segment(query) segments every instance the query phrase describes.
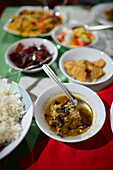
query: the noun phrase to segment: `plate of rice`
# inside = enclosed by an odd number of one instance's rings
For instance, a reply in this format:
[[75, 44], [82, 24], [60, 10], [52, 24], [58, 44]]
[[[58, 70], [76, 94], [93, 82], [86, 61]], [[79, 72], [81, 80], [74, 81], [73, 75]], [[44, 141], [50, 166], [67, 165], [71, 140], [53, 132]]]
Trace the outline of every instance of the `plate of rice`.
[[32, 102], [29, 95], [28, 94], [20, 85], [12, 81], [10, 81], [6, 79], [2, 79], [1, 81], [0, 79], [0, 160], [3, 158], [16, 148], [26, 135], [28, 131], [31, 124], [32, 119], [33, 115], [33, 107]]

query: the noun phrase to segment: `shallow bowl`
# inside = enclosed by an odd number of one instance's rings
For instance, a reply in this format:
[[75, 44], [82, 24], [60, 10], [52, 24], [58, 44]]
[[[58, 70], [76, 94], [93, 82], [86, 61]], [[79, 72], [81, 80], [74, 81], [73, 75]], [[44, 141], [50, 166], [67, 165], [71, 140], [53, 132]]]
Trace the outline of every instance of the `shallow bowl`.
[[[23, 43], [21, 44], [25, 47], [23, 48], [27, 48], [28, 47], [36, 44], [37, 46], [44, 45], [47, 49], [51, 55], [52, 57], [52, 58], [48, 63], [48, 65], [50, 65], [56, 60], [58, 53], [57, 49], [54, 44], [50, 41], [46, 39], [40, 38], [25, 38], [27, 39], [23, 39], [16, 42], [10, 46], [7, 50], [5, 54], [6, 63], [12, 67], [18, 70], [22, 70], [22, 69], [16, 66], [15, 63], [10, 60], [9, 55], [11, 52], [15, 51], [18, 44], [21, 43]], [[37, 72], [41, 70], [42, 70], [41, 65], [40, 67], [29, 70], [22, 71], [25, 72], [30, 73]]]
[[97, 94], [88, 88], [84, 86], [77, 84], [72, 83], [69, 83], [65, 84], [68, 89], [69, 90], [71, 91], [73, 95], [79, 97], [84, 100], [89, 104], [92, 109], [93, 113], [93, 122], [90, 128], [84, 133], [74, 137], [65, 137], [63, 138], [57, 135], [50, 129], [45, 120], [44, 116], [46, 107], [51, 100], [59, 96], [65, 95], [64, 94], [57, 85], [49, 88], [40, 94], [35, 103], [35, 119], [38, 126], [46, 135], [50, 137], [59, 141], [66, 142], [79, 142], [88, 139], [96, 134], [102, 127], [104, 123], [106, 115], [105, 108], [103, 103]]
[[[76, 46], [72, 46], [74, 47], [66, 45], [62, 43], [56, 39], [56, 36], [63, 31], [64, 27], [65, 28], [73, 29], [71, 28], [75, 27], [79, 25], [75, 24], [69, 23], [71, 24], [63, 24], [54, 28], [51, 33], [51, 35], [54, 41], [61, 46], [62, 46], [69, 49], [77, 48], [81, 48], [81, 46], [77, 46], [79, 47]], [[85, 46], [92, 46], [96, 44], [98, 40], [98, 35], [96, 31], [93, 31], [91, 32], [92, 34], [95, 38], [96, 39], [89, 44]]]
[[[64, 53], [61, 57], [59, 62], [59, 66], [62, 72], [65, 76], [69, 78], [69, 80], [75, 83], [77, 83], [85, 85], [94, 85], [102, 83], [106, 81], [112, 77], [113, 73], [113, 62], [111, 58], [105, 53], [104, 52], [97, 49], [96, 49], [89, 47], [80, 47], [82, 48], [71, 49]], [[105, 66], [104, 65], [103, 70], [105, 73], [106, 74], [101, 77], [95, 82], [91, 81], [88, 77], [85, 82], [82, 82], [73, 78], [74, 77], [70, 77], [67, 73], [64, 67], [64, 63], [65, 61], [74, 60], [76, 61], [81, 60], [87, 60], [92, 62], [100, 59], [102, 58], [105, 62], [106, 63]]]

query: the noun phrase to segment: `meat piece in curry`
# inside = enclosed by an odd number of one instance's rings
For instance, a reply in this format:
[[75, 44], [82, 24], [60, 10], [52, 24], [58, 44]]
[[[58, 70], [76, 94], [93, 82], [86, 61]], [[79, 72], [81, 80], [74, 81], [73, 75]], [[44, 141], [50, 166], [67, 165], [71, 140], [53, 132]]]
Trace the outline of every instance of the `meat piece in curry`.
[[62, 137], [73, 136], [79, 135], [79, 134], [83, 133], [88, 130], [92, 123], [93, 117], [93, 113], [91, 113], [88, 109], [83, 106], [78, 105], [76, 106], [69, 101], [66, 96], [60, 96], [51, 101], [47, 106], [45, 112], [45, 119], [48, 125], [51, 129], [52, 130], [58, 135]]

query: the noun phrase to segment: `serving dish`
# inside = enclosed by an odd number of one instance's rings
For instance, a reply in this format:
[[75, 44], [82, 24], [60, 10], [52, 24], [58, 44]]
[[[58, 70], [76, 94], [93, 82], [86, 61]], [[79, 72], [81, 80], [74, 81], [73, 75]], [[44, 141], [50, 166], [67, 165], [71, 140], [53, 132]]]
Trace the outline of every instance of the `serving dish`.
[[22, 127], [22, 131], [19, 137], [15, 140], [1, 149], [0, 154], [0, 159], [4, 158], [7, 155], [15, 149], [20, 143], [26, 135], [30, 127], [33, 115], [33, 107], [32, 102], [29, 95], [28, 94], [20, 85], [15, 82], [7, 80], [8, 79], [4, 79], [0, 80], [0, 86], [2, 86], [6, 88], [6, 89], [10, 91], [13, 90], [14, 92], [18, 92], [22, 97], [22, 100], [25, 105], [25, 108], [26, 112], [22, 119], [22, 123], [21, 121]]
[[90, 15], [99, 23], [105, 25], [109, 24], [113, 24], [113, 22], [109, 21], [106, 16], [105, 16], [103, 12], [104, 12], [109, 9], [112, 9], [113, 7], [113, 2], [107, 2], [103, 3], [100, 3], [91, 8]]
[[[93, 38], [91, 38], [91, 39], [87, 37], [88, 38], [84, 37], [92, 42], [84, 44], [85, 41], [86, 43], [86, 40], [81, 40], [83, 39], [82, 37], [78, 37], [77, 39], [81, 39], [80, 42], [81, 42], [79, 46], [79, 44], [77, 45], [68, 45], [69, 41], [73, 41], [73, 37], [74, 39], [72, 31], [73, 29], [71, 28], [74, 28], [78, 26], [77, 24], [71, 24], [73, 23], [69, 24], [63, 24], [57, 27], [52, 30], [51, 35], [54, 41], [61, 46], [65, 47], [69, 49], [76, 48], [83, 46], [92, 46], [96, 44], [98, 40], [98, 35], [96, 31], [91, 31], [89, 32], [90, 34]], [[57, 37], [61, 37], [62, 35], [59, 34], [61, 33], [64, 32], [63, 38], [62, 39], [62, 43], [60, 40], [59, 41]], [[80, 31], [77, 32], [77, 34], [81, 34], [79, 35], [84, 36], [82, 33], [84, 30], [81, 30], [82, 27], [81, 26]], [[84, 35], [86, 36], [86, 34]]]
[[110, 117], [111, 129], [113, 133], [113, 102], [112, 102], [110, 110]]
[[[65, 13], [60, 11], [60, 15], [58, 16], [54, 16], [53, 10], [51, 10], [47, 12], [44, 11], [43, 7], [36, 7], [28, 6], [24, 6], [20, 8], [19, 9], [7, 22], [3, 27], [4, 30], [10, 33], [18, 36], [29, 37], [38, 37], [36, 36], [42, 37], [46, 37], [51, 35], [51, 30], [56, 26], [60, 24], [65, 22], [66, 21], [66, 17]], [[52, 25], [53, 24], [49, 24], [50, 22], [51, 21], [47, 21], [47, 26], [46, 25], [45, 19], [41, 18], [42, 16], [42, 14], [34, 14], [33, 16], [32, 11], [31, 14], [28, 14], [28, 12], [25, 12], [26, 11], [30, 11], [30, 10], [35, 11], [39, 11], [43, 12], [43, 16], [44, 15], [49, 15], [47, 16], [46, 16], [46, 20], [50, 17], [52, 21], [52, 17], [53, 15], [53, 20], [57, 22], [56, 23]], [[18, 16], [18, 20], [17, 21], [15, 25], [14, 26], [14, 30], [13, 27], [8, 24], [15, 22], [14, 21], [16, 20], [16, 16]], [[24, 14], [20, 14], [24, 16], [21, 17], [19, 14], [23, 12], [24, 10]], [[39, 16], [41, 20], [44, 19], [42, 20], [44, 21], [40, 21], [39, 18]], [[44, 32], [44, 28], [45, 28], [46, 27], [47, 27], [46, 29]], [[19, 25], [19, 21], [20, 23], [22, 25]], [[41, 24], [44, 22], [44, 23], [42, 26]], [[25, 22], [24, 26], [23, 23], [23, 22]], [[22, 29], [20, 32], [21, 27]], [[21, 18], [19, 19], [20, 16]], [[22, 19], [22, 24], [21, 22]], [[24, 30], [25, 27], [25, 32]], [[23, 28], [22, 27], [23, 24]], [[17, 26], [17, 30], [16, 28]], [[38, 30], [39, 28], [39, 32]]]
[[103, 103], [96, 93], [84, 86], [78, 84], [70, 83], [65, 83], [65, 85], [69, 91], [71, 91], [73, 95], [79, 97], [84, 100], [89, 104], [93, 111], [93, 122], [91, 126], [85, 133], [78, 135], [74, 137], [65, 137], [63, 138], [55, 134], [49, 127], [45, 121], [44, 115], [46, 107], [51, 100], [59, 96], [65, 95], [64, 94], [57, 85], [55, 86], [53, 86], [47, 89], [43, 92], [40, 95], [37, 99], [35, 103], [35, 119], [38, 126], [46, 135], [50, 137], [59, 141], [66, 142], [79, 142], [88, 139], [94, 135], [100, 130], [104, 123], [106, 115], [105, 110]]
[[[56, 60], [58, 53], [57, 49], [53, 43], [48, 40], [40, 38], [26, 38], [28, 39], [23, 39], [16, 42], [9, 47], [5, 54], [6, 63], [12, 67], [18, 70], [22, 70], [22, 68], [17, 67], [14, 62], [11, 61], [9, 57], [9, 54], [14, 51], [15, 51], [18, 44], [20, 43], [26, 48], [33, 45], [38, 45], [36, 46], [44, 45], [47, 49], [51, 55], [51, 59], [52, 58], [48, 63], [48, 65], [50, 65]], [[42, 70], [41, 65], [40, 67], [29, 70], [25, 70], [23, 71], [29, 73], [36, 72]]]
[[[113, 74], [113, 63], [111, 58], [105, 53], [104, 52], [97, 49], [96, 49], [89, 47], [80, 47], [82, 48], [78, 48], [69, 50], [62, 55], [59, 61], [59, 66], [62, 72], [65, 76], [69, 78], [69, 80], [75, 83], [77, 83], [85, 85], [94, 85], [102, 83], [108, 80]], [[88, 77], [85, 82], [82, 82], [69, 76], [66, 71], [64, 67], [64, 63], [65, 61], [74, 60], [76, 61], [81, 60], [87, 60], [92, 62], [100, 59], [102, 58], [105, 62], [105, 66], [103, 67], [103, 71], [106, 73], [95, 82], [91, 81]]]

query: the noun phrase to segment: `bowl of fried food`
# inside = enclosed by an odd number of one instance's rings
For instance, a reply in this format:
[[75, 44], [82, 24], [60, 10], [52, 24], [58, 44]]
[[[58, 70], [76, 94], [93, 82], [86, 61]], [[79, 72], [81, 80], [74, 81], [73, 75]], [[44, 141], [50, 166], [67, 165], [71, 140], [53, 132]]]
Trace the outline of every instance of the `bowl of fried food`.
[[81, 84], [88, 85], [93, 85], [102, 83], [108, 80], [113, 74], [113, 64], [112, 60], [107, 54], [102, 51], [88, 47], [82, 47], [80, 48], [72, 49], [64, 53], [61, 57], [59, 63], [60, 68], [62, 72], [65, 76], [69, 78], [70, 81]]
[[98, 35], [96, 31], [92, 31], [86, 30], [81, 24], [81, 26], [73, 24], [65, 24], [61, 25], [57, 27], [52, 30], [51, 35], [54, 41], [58, 44], [69, 49], [74, 48], [86, 46], [92, 46], [97, 43], [98, 39]]
[[70, 91], [75, 98], [83, 101], [90, 107], [86, 108], [85, 106], [81, 105], [76, 105], [70, 102], [70, 101], [64, 93], [57, 85], [55, 86], [50, 87], [40, 94], [35, 103], [35, 119], [38, 126], [46, 135], [50, 137], [59, 141], [66, 142], [79, 142], [88, 139], [93, 136], [100, 130], [104, 123], [106, 115], [105, 110], [103, 103], [97, 94], [90, 89], [84, 86], [78, 84], [72, 83], [65, 83], [66, 88]]

